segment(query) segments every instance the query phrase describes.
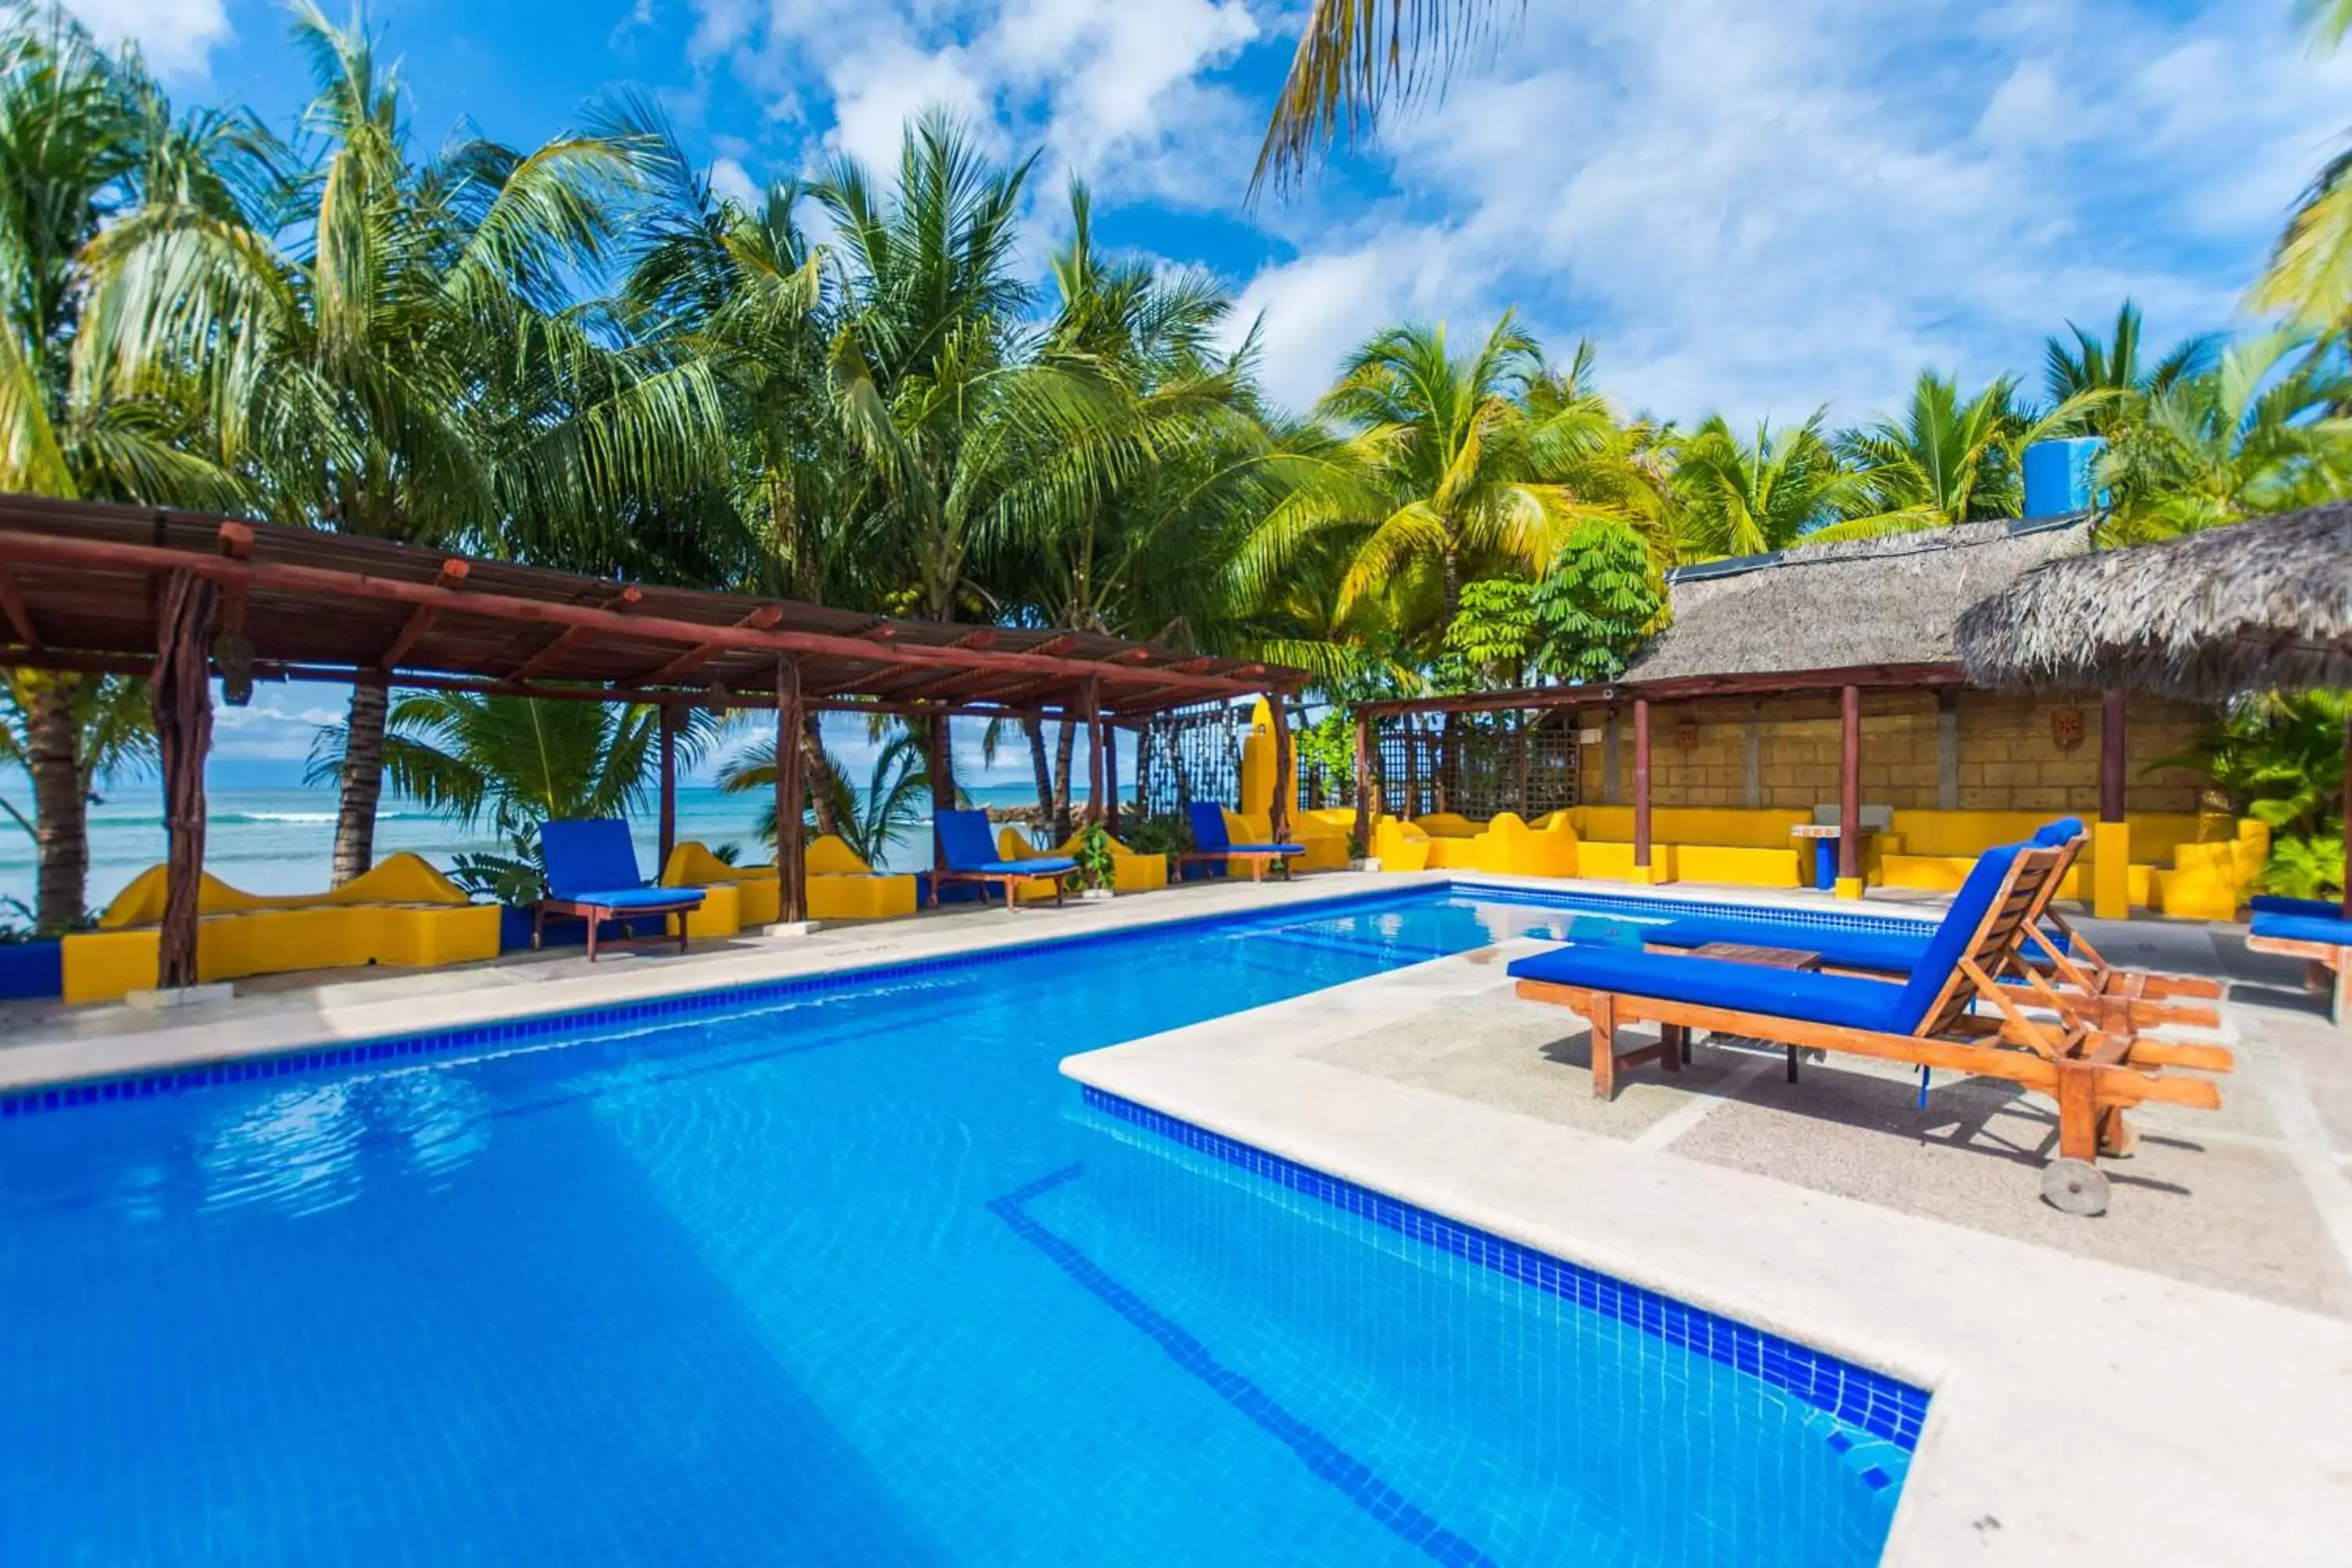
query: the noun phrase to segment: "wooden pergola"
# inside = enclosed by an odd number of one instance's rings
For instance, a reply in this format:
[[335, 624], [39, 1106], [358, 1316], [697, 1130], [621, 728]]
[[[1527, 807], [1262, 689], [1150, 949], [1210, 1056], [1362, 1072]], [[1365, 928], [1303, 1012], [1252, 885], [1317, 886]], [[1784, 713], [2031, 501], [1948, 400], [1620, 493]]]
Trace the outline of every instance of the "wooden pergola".
[[[1637, 869], [1651, 867], [1651, 705], [1839, 694], [1840, 731], [1838, 877], [1849, 880], [1859, 878], [1861, 699], [1864, 692], [1941, 692], [1972, 685], [1966, 669], [1953, 661], [1776, 672], [1700, 675], [1605, 684], [1538, 687], [1484, 693], [1367, 702], [1357, 709], [1355, 743], [1358, 833], [1369, 839], [1370, 805], [1370, 724], [1380, 718], [1514, 711], [1554, 712], [1592, 709], [1631, 710], [1633, 750], [1633, 858]], [[2099, 790], [2101, 821], [2120, 822], [2125, 819], [2126, 774], [2123, 693], [2111, 687], [2103, 695]]]
[[[660, 851], [666, 859], [675, 831], [675, 734], [686, 709], [772, 709], [777, 716], [779, 865], [785, 920], [804, 918], [804, 873], [798, 833], [804, 795], [800, 738], [809, 713], [888, 714], [926, 727], [935, 807], [952, 805], [947, 721], [954, 716], [1057, 719], [1087, 726], [1092, 799], [1107, 803], [1116, 788], [1108, 728], [1203, 700], [1298, 690], [1309, 678], [1295, 668], [1171, 650], [1096, 633], [899, 620], [782, 600], [593, 578], [336, 533], [168, 510], [0, 495], [0, 667], [149, 677], [161, 743], [170, 851], [160, 982], [166, 989], [194, 984], [213, 678], [238, 702], [257, 679], [294, 679], [656, 706], [662, 714]], [[1291, 765], [1284, 702], [1274, 701], [1278, 771]]]

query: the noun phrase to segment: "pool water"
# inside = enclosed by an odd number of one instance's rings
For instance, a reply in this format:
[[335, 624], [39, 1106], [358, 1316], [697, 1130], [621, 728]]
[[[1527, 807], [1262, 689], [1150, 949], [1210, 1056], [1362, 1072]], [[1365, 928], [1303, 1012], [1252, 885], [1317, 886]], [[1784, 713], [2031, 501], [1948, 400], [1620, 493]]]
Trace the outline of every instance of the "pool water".
[[0, 1122], [0, 1291], [11, 1348], [0, 1418], [0, 1563], [1866, 1563], [1884, 1544], [1906, 1456], [1759, 1380], [1090, 1107], [1054, 1067], [1060, 1057], [1532, 931], [1591, 942], [1636, 940], [1606, 916], [1444, 894], [1408, 894], [1081, 943], [539, 1043], [86, 1106]]

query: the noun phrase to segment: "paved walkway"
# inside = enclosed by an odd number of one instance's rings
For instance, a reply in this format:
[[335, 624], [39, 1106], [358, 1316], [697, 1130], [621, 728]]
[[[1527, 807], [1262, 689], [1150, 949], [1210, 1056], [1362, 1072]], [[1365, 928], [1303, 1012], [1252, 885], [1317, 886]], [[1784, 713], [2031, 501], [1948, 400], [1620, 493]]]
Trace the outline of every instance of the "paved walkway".
[[1613, 1104], [1591, 1097], [1586, 1027], [1567, 1011], [1518, 1001], [1502, 969], [1529, 941], [1446, 960], [1066, 1061], [1069, 1076], [1256, 1146], [1916, 1382], [1936, 1396], [1889, 1546], [1890, 1563], [2343, 1563], [2352, 1522], [2352, 1052], [2297, 987], [2298, 970], [2248, 958], [2228, 931], [2148, 923], [2090, 929], [2109, 957], [2228, 977], [2223, 1032], [2242, 1057], [2221, 1114], [2145, 1109], [2141, 1152], [2109, 1167], [2116, 1193], [2105, 1217], [2074, 1220], [2040, 1204], [2037, 1174], [2055, 1145], [2052, 1115], [2006, 1085], [1940, 1075], [1920, 1111], [1916, 1071], [1844, 1058], [1807, 1063], [1790, 1086], [1780, 1054], [1702, 1044], [1677, 1082], [1646, 1068], [1628, 1074]]

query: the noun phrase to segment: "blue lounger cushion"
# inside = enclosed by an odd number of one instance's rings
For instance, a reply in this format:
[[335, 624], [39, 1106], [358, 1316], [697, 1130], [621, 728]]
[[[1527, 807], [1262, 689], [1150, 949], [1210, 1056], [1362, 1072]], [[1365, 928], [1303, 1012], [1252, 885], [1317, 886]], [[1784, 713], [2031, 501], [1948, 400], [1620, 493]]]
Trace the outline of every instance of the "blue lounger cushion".
[[1902, 984], [1675, 955], [1629, 952], [1621, 947], [1568, 947], [1518, 961], [1508, 968], [1514, 977], [1581, 986], [1600, 991], [1766, 1014], [1812, 1022], [1908, 1035], [1919, 1027], [1966, 955], [2022, 846], [2011, 844], [1984, 851]]
[[1042, 857], [1012, 860], [1002, 858], [991, 833], [986, 813], [976, 810], [950, 810], [939, 813], [940, 837], [948, 871], [985, 876], [1056, 876], [1076, 870], [1076, 859], [1063, 857]]
[[1234, 844], [1230, 840], [1223, 809], [1217, 803], [1194, 801], [1187, 804], [1187, 814], [1196, 853], [1206, 855], [1227, 854], [1245, 855], [1261, 854], [1302, 855], [1307, 852], [1303, 845], [1286, 843], [1263, 843]]
[[567, 901], [621, 911], [658, 910], [665, 910], [698, 908], [704, 898], [704, 890], [698, 889], [637, 888], [567, 893], [558, 896]]
[[2307, 917], [2326, 920], [2342, 918], [2343, 906], [2339, 900], [2293, 898], [2281, 895], [2263, 894], [2252, 897], [2249, 906], [2256, 915], [2281, 915]]
[[1630, 952], [1622, 948], [1570, 945], [1513, 962], [1507, 971], [1515, 978], [1884, 1032], [1905, 1033], [1909, 1026], [1900, 1016], [1905, 987], [1889, 982], [1692, 957]]
[[1717, 942], [1817, 952], [1826, 966], [1906, 973], [1918, 963], [1926, 952], [1935, 928], [1922, 923], [1917, 934], [1845, 931], [1805, 926], [1766, 919], [1745, 920], [1727, 917], [1696, 917], [1643, 930], [1641, 934], [1645, 943], [1690, 949]]
[[701, 890], [648, 887], [639, 869], [626, 824], [617, 819], [550, 820], [540, 827], [541, 849], [551, 899], [609, 909], [692, 909], [702, 902]]
[[2321, 916], [2299, 914], [2257, 913], [2251, 922], [2250, 931], [2252, 935], [2291, 941], [2352, 946], [2352, 922], [2336, 916]]

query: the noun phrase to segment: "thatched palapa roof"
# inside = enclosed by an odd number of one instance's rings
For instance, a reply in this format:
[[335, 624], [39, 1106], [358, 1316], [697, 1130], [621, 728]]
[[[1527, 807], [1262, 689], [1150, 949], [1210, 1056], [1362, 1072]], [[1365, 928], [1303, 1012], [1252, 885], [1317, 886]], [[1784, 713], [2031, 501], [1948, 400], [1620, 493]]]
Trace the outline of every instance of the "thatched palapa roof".
[[1952, 663], [1957, 659], [1956, 623], [1961, 609], [2008, 587], [2032, 566], [2088, 549], [2089, 524], [2080, 518], [2030, 521], [1994, 521], [1860, 542], [1805, 546], [1679, 570], [1669, 576], [1673, 623], [1625, 672], [1628, 682]]
[[2337, 503], [2222, 527], [2162, 542], [2106, 552], [2043, 565], [1962, 616], [1958, 646], [1970, 680], [1981, 685], [2064, 689], [2116, 685], [2213, 701], [2247, 690], [2315, 686], [2352, 687], [2352, 504]]

